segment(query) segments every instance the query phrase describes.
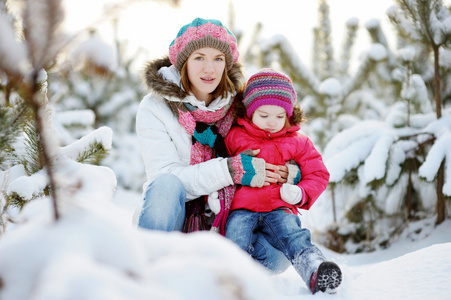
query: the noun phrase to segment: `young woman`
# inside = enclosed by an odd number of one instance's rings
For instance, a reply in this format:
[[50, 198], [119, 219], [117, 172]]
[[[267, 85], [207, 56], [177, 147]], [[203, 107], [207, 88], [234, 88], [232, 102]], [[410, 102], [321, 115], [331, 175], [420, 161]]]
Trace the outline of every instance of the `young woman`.
[[[136, 128], [147, 177], [143, 187], [144, 192], [143, 199], [134, 215], [134, 221], [142, 228], [167, 231], [183, 231], [187, 207], [190, 211], [193, 203], [205, 205], [205, 196], [218, 190], [223, 208], [225, 202], [231, 202], [236, 183], [252, 186], [265, 186], [276, 182], [285, 183], [289, 174], [286, 166], [277, 166], [265, 163], [263, 159], [257, 159], [253, 156], [259, 149], [247, 156], [239, 156], [238, 160], [228, 157], [223, 138], [229, 131], [233, 121], [232, 108], [236, 95], [242, 88], [244, 77], [238, 60], [239, 54], [235, 37], [220, 21], [197, 18], [190, 23], [182, 27], [169, 48], [169, 56], [148, 63], [145, 69], [145, 81], [151, 92], [142, 99], [137, 115]], [[284, 270], [289, 264], [282, 254], [261, 237], [254, 243], [262, 258], [276, 270]], [[220, 214], [216, 218], [213, 227], [223, 232], [228, 211], [222, 208]], [[246, 163], [240, 162], [243, 157]]]
[[226, 146], [232, 157], [248, 149], [260, 149], [257, 157], [265, 159], [266, 162], [281, 165], [288, 161], [293, 160], [300, 166], [302, 178], [296, 185], [287, 183], [281, 184], [275, 183], [259, 188], [241, 185], [237, 189], [231, 205], [231, 212], [226, 223], [226, 236], [258, 260], [254, 255], [254, 245], [258, 235], [263, 235], [271, 245], [283, 252], [312, 292], [323, 291], [333, 292], [341, 282], [341, 270], [335, 263], [327, 261], [321, 251], [312, 243], [309, 229], [302, 228], [297, 209], [309, 209], [328, 185], [329, 175], [320, 155], [309, 138], [299, 132], [299, 125], [303, 118], [301, 109], [293, 106], [296, 102], [296, 95], [290, 79], [285, 75], [272, 69], [263, 69], [250, 77], [244, 91], [242, 104], [246, 112], [238, 121], [238, 126], [232, 128], [226, 138]]

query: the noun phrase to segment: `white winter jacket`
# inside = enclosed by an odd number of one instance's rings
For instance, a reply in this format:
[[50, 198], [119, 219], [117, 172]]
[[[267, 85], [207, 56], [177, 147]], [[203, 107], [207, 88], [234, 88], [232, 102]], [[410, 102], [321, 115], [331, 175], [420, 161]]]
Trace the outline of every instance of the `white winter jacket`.
[[[136, 129], [147, 178], [143, 186], [143, 192], [145, 192], [149, 184], [161, 174], [170, 173], [178, 176], [183, 183], [187, 194], [187, 200], [191, 200], [203, 195], [207, 195], [233, 183], [227, 164], [227, 159], [217, 158], [195, 165], [190, 165], [192, 137], [179, 122], [170, 105], [182, 102], [188, 102], [200, 109], [213, 111], [229, 105], [233, 99], [232, 95], [228, 99], [220, 98], [216, 99], [206, 108], [204, 102], [197, 100], [194, 96], [186, 94], [180, 87], [180, 76], [177, 70], [170, 64], [169, 59], [165, 58], [149, 63], [145, 71], [145, 80], [151, 92], [142, 99], [138, 110], [136, 120]], [[232, 76], [229, 71], [233, 83], [239, 84], [242, 79], [239, 75], [242, 73], [232, 68]], [[138, 215], [142, 205], [141, 202], [134, 216]], [[233, 71], [237, 73], [237, 79], [233, 75]]]

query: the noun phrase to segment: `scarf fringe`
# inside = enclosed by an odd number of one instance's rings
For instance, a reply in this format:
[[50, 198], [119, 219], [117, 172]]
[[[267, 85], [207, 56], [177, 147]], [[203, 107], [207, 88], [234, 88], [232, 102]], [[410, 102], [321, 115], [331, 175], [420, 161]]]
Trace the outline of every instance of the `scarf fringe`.
[[233, 186], [228, 186], [218, 191], [221, 206], [221, 210], [217, 216], [216, 216], [214, 221], [212, 225], [211, 231], [220, 233], [221, 235], [225, 236], [225, 227], [230, 210], [234, 194], [236, 190], [236, 185], [231, 185]]
[[184, 222], [183, 232], [187, 233], [199, 231], [204, 231], [209, 230], [206, 216], [202, 214], [193, 214]]

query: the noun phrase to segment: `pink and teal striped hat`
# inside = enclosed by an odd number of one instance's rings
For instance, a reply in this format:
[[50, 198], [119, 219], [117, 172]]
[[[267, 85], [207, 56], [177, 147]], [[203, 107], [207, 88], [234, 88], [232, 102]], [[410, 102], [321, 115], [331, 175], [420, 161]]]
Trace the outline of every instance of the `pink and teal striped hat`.
[[192, 52], [203, 47], [208, 47], [215, 48], [225, 53], [227, 69], [230, 70], [233, 64], [237, 62], [239, 55], [237, 47], [237, 41], [235, 37], [220, 21], [213, 19], [208, 19], [196, 18], [190, 23], [182, 27], [175, 38], [170, 45], [169, 50], [169, 57], [172, 64], [180, 71], [183, 65]]
[[251, 118], [254, 111], [264, 105], [276, 105], [285, 109], [289, 118], [293, 112], [293, 107], [296, 102], [297, 97], [291, 79], [284, 74], [273, 69], [265, 68], [259, 71], [250, 77], [245, 88], [243, 96], [243, 102], [246, 108], [246, 113], [249, 118]]

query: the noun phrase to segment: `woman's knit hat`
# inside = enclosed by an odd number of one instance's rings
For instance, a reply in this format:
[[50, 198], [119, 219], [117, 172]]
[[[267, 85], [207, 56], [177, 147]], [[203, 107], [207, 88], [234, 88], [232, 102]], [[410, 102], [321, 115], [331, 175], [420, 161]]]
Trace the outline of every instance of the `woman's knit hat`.
[[208, 19], [196, 18], [190, 23], [182, 27], [175, 38], [170, 45], [169, 50], [169, 57], [172, 64], [180, 71], [183, 65], [192, 52], [203, 47], [209, 47], [218, 49], [225, 54], [226, 60], [227, 70], [230, 70], [233, 64], [237, 62], [239, 55], [237, 47], [237, 41], [235, 37], [220, 21], [213, 19]]
[[276, 105], [285, 109], [289, 118], [293, 112], [293, 107], [296, 102], [296, 94], [291, 79], [284, 74], [269, 68], [264, 68], [259, 71], [250, 77], [245, 88], [243, 96], [243, 102], [246, 109], [246, 113], [249, 118], [251, 118], [254, 111], [264, 105]]

